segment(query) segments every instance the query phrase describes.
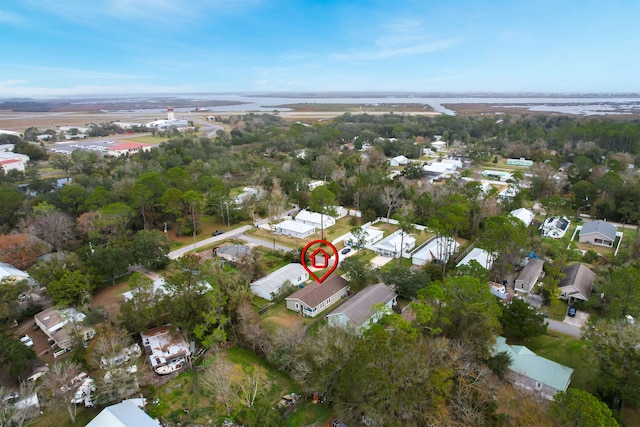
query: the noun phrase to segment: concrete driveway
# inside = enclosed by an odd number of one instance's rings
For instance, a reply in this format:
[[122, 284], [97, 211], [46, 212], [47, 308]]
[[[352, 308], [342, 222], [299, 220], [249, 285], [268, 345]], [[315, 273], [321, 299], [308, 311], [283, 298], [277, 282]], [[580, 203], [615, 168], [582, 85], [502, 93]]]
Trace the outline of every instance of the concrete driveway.
[[589, 313], [578, 310], [575, 317], [573, 317], [565, 316], [565, 318], [563, 322], [568, 324], [571, 325], [581, 328], [588, 322], [589, 317]]
[[371, 260], [370, 263], [374, 268], [380, 268], [393, 260], [393, 258], [384, 256], [378, 255]]

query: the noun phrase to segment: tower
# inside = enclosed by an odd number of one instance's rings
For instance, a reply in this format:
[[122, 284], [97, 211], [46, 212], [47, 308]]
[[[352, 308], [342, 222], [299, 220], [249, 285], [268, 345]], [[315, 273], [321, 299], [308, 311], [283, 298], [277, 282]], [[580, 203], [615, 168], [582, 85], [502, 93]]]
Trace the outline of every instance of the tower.
[[167, 110], [167, 119], [170, 120], [175, 120], [175, 117], [173, 107], [168, 107]]

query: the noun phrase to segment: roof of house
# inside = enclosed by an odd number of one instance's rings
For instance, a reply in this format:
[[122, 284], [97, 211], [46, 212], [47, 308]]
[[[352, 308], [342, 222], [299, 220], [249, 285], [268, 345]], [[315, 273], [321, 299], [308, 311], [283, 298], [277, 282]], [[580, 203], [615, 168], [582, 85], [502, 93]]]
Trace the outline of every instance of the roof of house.
[[226, 255], [232, 257], [240, 257], [251, 253], [251, 247], [247, 245], [237, 244], [228, 244], [218, 248], [216, 251], [217, 256]]
[[367, 287], [358, 293], [339, 307], [332, 311], [328, 316], [341, 314], [345, 316], [357, 326], [362, 326], [374, 313], [371, 308], [376, 304], [381, 303], [386, 304], [397, 296], [396, 292], [391, 288], [383, 283], [378, 283]]
[[526, 347], [522, 346], [512, 346], [507, 344], [504, 337], [500, 336], [496, 338], [496, 344], [493, 350], [495, 354], [503, 352], [507, 352], [511, 357], [513, 361], [509, 368], [512, 371], [554, 388], [554, 389], [564, 391], [567, 387], [570, 381], [573, 369], [537, 355]]
[[444, 261], [448, 260], [449, 256], [456, 252], [460, 244], [453, 239], [444, 237], [439, 237], [429, 241], [426, 245], [416, 252], [412, 253], [412, 258], [427, 259]]
[[87, 424], [87, 427], [159, 427], [160, 424], [155, 421], [133, 402], [128, 399], [123, 402], [113, 405], [107, 407], [98, 414], [92, 421]]
[[348, 286], [348, 283], [345, 279], [338, 275], [334, 274], [322, 282], [314, 282], [297, 291], [285, 299], [287, 300], [297, 299], [311, 308], [315, 307], [336, 293], [342, 290]]
[[12, 265], [7, 263], [0, 262], [0, 281], [5, 277], [22, 277], [27, 280], [29, 277], [28, 273], [16, 268]]
[[495, 259], [489, 252], [483, 249], [479, 248], [474, 248], [455, 266], [458, 267], [463, 265], [467, 265], [473, 260], [477, 261], [482, 267], [490, 270], [492, 266]]
[[591, 293], [595, 277], [595, 273], [581, 263], [576, 263], [563, 268], [562, 272], [566, 276], [558, 283], [558, 288], [572, 288], [586, 299], [588, 299]]
[[295, 219], [299, 221], [306, 221], [321, 224], [321, 220], [324, 222], [324, 226], [331, 225], [335, 223], [335, 218], [326, 214], [322, 215], [325, 218], [321, 219], [321, 214], [303, 209], [296, 215]]
[[532, 223], [534, 216], [533, 212], [525, 208], [520, 208], [514, 210], [510, 212], [511, 215], [517, 218], [524, 223], [527, 227]]
[[410, 161], [408, 158], [403, 155], [398, 156], [394, 157], [391, 159], [399, 163], [405, 162], [405, 163]]
[[617, 228], [612, 224], [602, 220], [593, 221], [587, 222], [581, 227], [580, 236], [593, 233], [597, 233], [603, 235], [609, 240], [614, 241], [616, 237]]
[[521, 280], [527, 283], [534, 283], [539, 277], [541, 271], [544, 264], [544, 261], [538, 258], [534, 258], [529, 260], [519, 275], [516, 280], [520, 281]]
[[291, 263], [251, 283], [251, 286], [258, 286], [264, 289], [269, 293], [273, 292], [277, 292], [283, 283], [288, 280], [296, 283], [299, 276], [308, 277], [308, 274], [304, 267], [299, 263]]
[[401, 244], [408, 245], [415, 244], [416, 239], [410, 234], [406, 233], [403, 231], [397, 231], [376, 243], [375, 248], [397, 251], [401, 249]]
[[74, 308], [60, 309], [60, 310], [50, 307], [36, 314], [34, 317], [46, 327], [48, 331], [53, 332], [63, 328], [68, 322], [73, 321], [80, 323], [85, 319], [86, 315], [78, 311]]
[[171, 325], [165, 325], [148, 330], [144, 333], [140, 333], [143, 345], [148, 355], [153, 367], [160, 365], [165, 364], [167, 360], [183, 355], [189, 356], [190, 353], [188, 345], [182, 336], [174, 331]]
[[307, 233], [311, 232], [316, 229], [314, 226], [303, 223], [298, 221], [292, 220], [286, 220], [276, 225], [275, 224], [275, 228], [281, 228], [292, 232], [301, 233]]

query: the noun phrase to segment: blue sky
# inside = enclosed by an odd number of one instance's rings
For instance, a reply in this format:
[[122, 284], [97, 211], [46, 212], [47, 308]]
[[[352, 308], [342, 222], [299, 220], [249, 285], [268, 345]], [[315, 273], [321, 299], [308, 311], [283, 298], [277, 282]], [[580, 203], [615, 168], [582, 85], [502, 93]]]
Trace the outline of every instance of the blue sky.
[[637, 29], [640, 0], [500, 0], [486, 1], [428, 0], [315, 0], [2, 0], [0, 8], [0, 97], [43, 97], [68, 95], [208, 92], [357, 91], [433, 91], [556, 92], [609, 93], [640, 92], [640, 33]]

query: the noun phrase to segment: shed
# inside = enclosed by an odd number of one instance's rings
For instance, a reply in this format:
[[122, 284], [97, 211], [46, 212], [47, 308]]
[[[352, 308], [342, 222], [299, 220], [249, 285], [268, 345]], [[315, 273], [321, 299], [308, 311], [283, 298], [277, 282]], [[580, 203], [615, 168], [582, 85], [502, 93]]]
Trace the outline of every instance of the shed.
[[534, 213], [529, 210], [525, 208], [521, 208], [511, 211], [510, 213], [512, 216], [518, 219], [524, 223], [525, 227], [528, 227], [533, 221], [534, 217]]

